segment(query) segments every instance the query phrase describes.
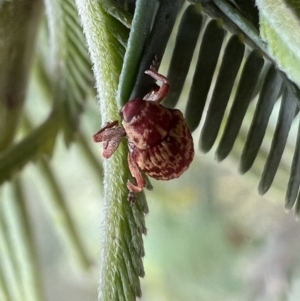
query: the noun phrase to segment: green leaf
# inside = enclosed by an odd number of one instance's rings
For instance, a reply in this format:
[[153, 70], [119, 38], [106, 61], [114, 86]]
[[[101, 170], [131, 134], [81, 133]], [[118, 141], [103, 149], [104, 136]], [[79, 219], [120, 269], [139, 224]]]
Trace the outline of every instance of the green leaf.
[[120, 76], [120, 80], [118, 92], [118, 97], [119, 105], [124, 105], [128, 100], [136, 79], [138, 68], [139, 60], [142, 54], [145, 42], [152, 23], [152, 17], [154, 12], [155, 6], [155, 1], [138, 1], [135, 11], [135, 17], [133, 21], [132, 28], [135, 29], [131, 31], [125, 56], [121, 75]]
[[291, 0], [258, 0], [257, 5], [259, 9], [260, 21], [260, 32], [262, 37], [267, 44], [271, 56], [277, 63], [280, 69], [284, 71], [290, 79], [300, 87], [300, 71], [299, 67], [300, 61], [300, 56], [299, 52], [300, 44], [300, 21], [299, 17], [300, 13], [299, 1]]

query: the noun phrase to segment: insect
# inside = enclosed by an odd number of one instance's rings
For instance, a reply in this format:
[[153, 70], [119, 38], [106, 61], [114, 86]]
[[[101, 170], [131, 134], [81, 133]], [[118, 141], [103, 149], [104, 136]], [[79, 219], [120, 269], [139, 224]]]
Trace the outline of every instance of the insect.
[[129, 151], [128, 156], [128, 161], [130, 172], [137, 182], [135, 184], [128, 180], [127, 186], [131, 194], [142, 191], [146, 185], [143, 173], [149, 174], [147, 175], [158, 180], [170, 180], [179, 177], [183, 172], [187, 170], [194, 157], [194, 151], [193, 140], [189, 129], [181, 111], [164, 107], [160, 103], [168, 93], [169, 89], [169, 84], [167, 78], [157, 72], [153, 66], [148, 70], [144, 71], [155, 80], [162, 83], [161, 86], [156, 85], [156, 87], [142, 99], [138, 98], [128, 101], [120, 111], [122, 118], [122, 125], [120, 126], [118, 121], [109, 122], [93, 136], [95, 142], [103, 142], [104, 149], [103, 156], [108, 159], [115, 152], [123, 138], [127, 138]]

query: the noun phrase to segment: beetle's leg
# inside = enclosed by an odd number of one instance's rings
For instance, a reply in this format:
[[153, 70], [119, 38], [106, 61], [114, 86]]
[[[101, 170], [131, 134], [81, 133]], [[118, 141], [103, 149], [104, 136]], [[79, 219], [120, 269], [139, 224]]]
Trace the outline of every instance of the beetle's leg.
[[137, 185], [135, 185], [128, 180], [127, 185], [128, 188], [130, 192], [141, 192], [146, 185], [146, 183], [144, 179], [138, 166], [134, 160], [130, 152], [128, 155], [128, 163], [130, 171], [133, 177], [136, 179]]
[[102, 139], [102, 132], [103, 132], [107, 129], [114, 127], [116, 125], [118, 125], [118, 121], [117, 120], [112, 122], [107, 122], [105, 126], [101, 128], [98, 132], [93, 135], [93, 138], [95, 142], [101, 142], [104, 141], [100, 139]]
[[159, 56], [155, 55], [151, 65], [150, 66], [150, 70], [158, 70], [161, 62], [158, 57]]
[[118, 120], [113, 122], [109, 123], [101, 129], [95, 134], [93, 136], [95, 142], [103, 142], [104, 149], [103, 153], [103, 157], [108, 158], [113, 154], [118, 147], [122, 138], [126, 135], [124, 128], [119, 126], [114, 126], [118, 124]]
[[149, 69], [151, 70], [146, 70], [145, 73], [149, 75], [157, 81], [158, 81], [162, 82], [162, 86], [159, 87], [155, 89], [146, 95], [143, 99], [145, 100], [158, 102], [158, 103], [162, 101], [165, 98], [169, 91], [169, 85], [168, 81], [166, 77], [160, 74], [154, 69]]
[[125, 131], [123, 127], [116, 127], [116, 128], [108, 130], [106, 131], [111, 131], [108, 136], [112, 136], [107, 142], [104, 146], [103, 156], [104, 158], [108, 158], [115, 152], [119, 145], [123, 137], [125, 137]]

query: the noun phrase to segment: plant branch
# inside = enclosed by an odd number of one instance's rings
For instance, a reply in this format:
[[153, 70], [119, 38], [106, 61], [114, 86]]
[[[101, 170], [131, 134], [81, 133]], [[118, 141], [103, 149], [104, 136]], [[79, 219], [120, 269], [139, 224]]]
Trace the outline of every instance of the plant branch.
[[61, 125], [60, 121], [57, 117], [56, 111], [53, 111], [44, 123], [34, 130], [18, 143], [9, 147], [5, 151], [1, 153], [0, 158], [0, 184], [4, 183], [3, 182], [11, 179], [13, 175], [20, 171], [28, 162], [33, 160], [37, 158], [40, 154], [44, 154], [51, 155], [58, 130]]
[[258, 31], [253, 25], [253, 24], [246, 19], [242, 14], [225, 0], [213, 0], [213, 1], [220, 10], [237, 26], [240, 30], [246, 34], [246, 36], [252, 40], [268, 57], [270, 57], [269, 52], [266, 45], [262, 40]]
[[[148, 209], [143, 194], [139, 195], [136, 200], [137, 204], [131, 208], [128, 202], [128, 190], [126, 185], [129, 175], [127, 164], [127, 146], [122, 142], [118, 149], [110, 159], [104, 161], [104, 210], [102, 260], [99, 296], [99, 301], [123, 300], [132, 301], [142, 294], [138, 277], [144, 275], [142, 260], [144, 253], [142, 234], [145, 233], [144, 214]], [[119, 119], [119, 108], [117, 104], [117, 91], [123, 56], [118, 50], [121, 46], [117, 39], [111, 33], [113, 28], [119, 28], [120, 24], [113, 14], [106, 14], [107, 8], [112, 1], [82, 0], [76, 0], [93, 65], [100, 106], [100, 111], [103, 122], [117, 120]], [[138, 6], [140, 1], [136, 1]]]

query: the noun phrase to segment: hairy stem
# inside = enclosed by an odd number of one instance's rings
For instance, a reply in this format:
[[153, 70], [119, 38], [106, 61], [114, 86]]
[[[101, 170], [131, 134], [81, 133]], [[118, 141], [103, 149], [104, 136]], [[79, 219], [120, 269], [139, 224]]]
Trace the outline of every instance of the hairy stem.
[[[102, 260], [99, 296], [99, 301], [123, 300], [132, 301], [141, 295], [139, 277], [144, 275], [142, 260], [144, 253], [142, 234], [146, 233], [144, 214], [148, 209], [143, 195], [137, 196], [137, 204], [131, 208], [127, 200], [128, 192], [126, 185], [129, 175], [127, 164], [127, 146], [122, 142], [118, 149], [109, 160], [104, 160], [104, 210]], [[119, 15], [115, 17], [114, 14], [107, 14], [107, 8], [111, 1], [83, 0], [76, 0], [92, 61], [100, 105], [100, 111], [103, 122], [119, 120], [119, 109], [116, 96], [123, 57], [120, 50], [122, 46], [112, 33], [114, 28], [120, 28]]]

